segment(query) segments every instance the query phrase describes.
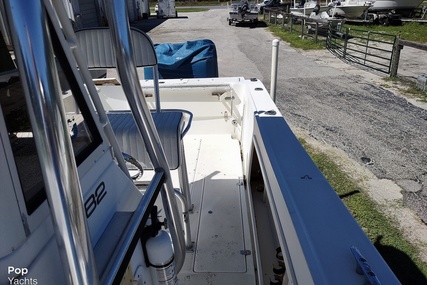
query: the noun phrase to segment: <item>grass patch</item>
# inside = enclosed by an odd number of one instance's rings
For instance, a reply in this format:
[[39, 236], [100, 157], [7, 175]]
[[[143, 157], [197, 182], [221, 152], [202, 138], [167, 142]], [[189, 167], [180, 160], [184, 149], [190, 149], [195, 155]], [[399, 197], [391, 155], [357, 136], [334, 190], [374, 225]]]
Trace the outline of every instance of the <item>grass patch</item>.
[[401, 26], [386, 26], [376, 25], [366, 26], [345, 24], [345, 26], [350, 28], [359, 30], [376, 32], [394, 35], [399, 37], [405, 40], [412, 41], [420, 43], [427, 43], [427, 25], [420, 23], [413, 22], [409, 22], [404, 24]]
[[383, 80], [387, 83], [392, 85], [388, 85], [385, 87], [392, 87], [397, 89], [404, 95], [409, 98], [411, 98], [421, 102], [427, 103], [427, 92], [423, 91], [418, 88], [417, 89], [416, 83], [413, 82], [408, 80], [402, 80], [398, 78], [388, 77], [384, 77]]
[[401, 232], [393, 225], [393, 221], [386, 217], [379, 208], [357, 184], [357, 183], [344, 172], [325, 154], [314, 149], [303, 140], [299, 140], [320, 170], [335, 190], [368, 237], [378, 250], [401, 282], [403, 284], [426, 284], [427, 280], [427, 264], [422, 262], [418, 256], [417, 248], [407, 241]]
[[320, 41], [316, 42], [311, 38], [301, 38], [300, 33], [294, 32], [290, 32], [286, 30], [279, 26], [271, 25], [269, 25], [269, 29], [274, 35], [287, 42], [292, 46], [290, 47], [299, 48], [305, 50], [311, 50], [316, 49], [316, 50], [325, 48], [325, 41]]

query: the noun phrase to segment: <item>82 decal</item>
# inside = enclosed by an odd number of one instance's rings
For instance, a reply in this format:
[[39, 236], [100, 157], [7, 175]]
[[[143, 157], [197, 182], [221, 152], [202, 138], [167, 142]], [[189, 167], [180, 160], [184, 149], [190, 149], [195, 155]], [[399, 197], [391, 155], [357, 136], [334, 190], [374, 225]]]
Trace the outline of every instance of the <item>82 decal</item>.
[[105, 183], [101, 182], [97, 187], [93, 193], [86, 199], [84, 204], [85, 206], [86, 213], [86, 217], [89, 218], [100, 204], [104, 197], [106, 196], [107, 192], [105, 188]]

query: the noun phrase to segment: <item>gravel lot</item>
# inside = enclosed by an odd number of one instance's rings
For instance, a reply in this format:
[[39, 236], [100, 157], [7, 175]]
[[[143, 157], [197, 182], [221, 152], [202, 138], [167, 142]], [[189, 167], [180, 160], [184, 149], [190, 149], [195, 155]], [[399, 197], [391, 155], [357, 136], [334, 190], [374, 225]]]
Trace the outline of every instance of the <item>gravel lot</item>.
[[[384, 210], [400, 222], [401, 228], [416, 242], [425, 244], [421, 251], [424, 259], [427, 263], [427, 190], [423, 187], [427, 179], [427, 154], [425, 150], [427, 145], [427, 111], [423, 104], [416, 104], [399, 95], [395, 90], [385, 89], [385, 83], [380, 76], [346, 64], [335, 58], [327, 51], [315, 51], [305, 52], [291, 48], [285, 42], [281, 42], [279, 52], [279, 67], [277, 87], [277, 104], [286, 120], [298, 134], [336, 158], [337, 162], [356, 178], [361, 181], [377, 202], [384, 206]], [[271, 43], [274, 38], [260, 22], [256, 28], [249, 25], [229, 26], [227, 19], [227, 10], [217, 9], [204, 12], [181, 14], [179, 18], [166, 20], [160, 25], [148, 32], [154, 43], [177, 42], [207, 38], [216, 44], [220, 76], [232, 76], [255, 77], [263, 81], [266, 87], [270, 88], [271, 56]]]

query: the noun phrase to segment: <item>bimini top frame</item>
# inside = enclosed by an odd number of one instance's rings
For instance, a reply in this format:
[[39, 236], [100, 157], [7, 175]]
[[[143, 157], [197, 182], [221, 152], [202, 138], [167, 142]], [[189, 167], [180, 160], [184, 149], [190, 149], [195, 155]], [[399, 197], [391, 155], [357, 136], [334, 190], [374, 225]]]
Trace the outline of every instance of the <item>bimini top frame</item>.
[[94, 258], [85, 215], [81, 190], [75, 160], [66, 158], [74, 157], [71, 141], [64, 112], [59, 83], [57, 75], [54, 55], [47, 23], [46, 10], [41, 1], [31, 1], [7, 0], [4, 2], [7, 21], [15, 50], [15, 55], [29, 108], [28, 109], [29, 116], [33, 124], [33, 134], [40, 160], [42, 174], [45, 182], [45, 188], [51, 211], [55, 234], [63, 264], [67, 269], [67, 279], [73, 284], [98, 284], [98, 277], [95, 269]]
[[[28, 112], [33, 125], [33, 133], [40, 159], [41, 169], [45, 184], [45, 188], [51, 211], [55, 234], [63, 266], [70, 284], [99, 284], [99, 277], [96, 271], [95, 261], [84, 208], [80, 183], [75, 161], [72, 146], [64, 110], [54, 54], [59, 50], [63, 53], [72, 68], [78, 65], [82, 76], [99, 116], [118, 162], [123, 171], [127, 172], [124, 162], [94, 86], [76, 47], [77, 42], [61, 1], [40, 1], [6, 0], [4, 4], [6, 17], [11, 34], [21, 78], [29, 108]], [[117, 51], [121, 51], [117, 56], [119, 73], [130, 104], [135, 115], [140, 132], [144, 134], [143, 138], [157, 175], [149, 188], [163, 187], [162, 194], [169, 227], [174, 245], [177, 273], [182, 266], [185, 256], [185, 244], [183, 235], [176, 234], [183, 232], [180, 217], [176, 203], [168, 166], [156, 131], [146, 103], [139, 101], [141, 91], [133, 62], [125, 4], [120, 1], [107, 1], [106, 5], [111, 13], [108, 17], [114, 32], [112, 37]], [[120, 242], [120, 247], [117, 251], [116, 258], [109, 263], [109, 273], [101, 278], [103, 284], [112, 284], [126, 261], [133, 239], [124, 237]], [[144, 218], [147, 207], [156, 196], [146, 194], [140, 202], [127, 229], [131, 234], [136, 234], [137, 230]], [[84, 88], [80, 77], [73, 71], [80, 88]]]

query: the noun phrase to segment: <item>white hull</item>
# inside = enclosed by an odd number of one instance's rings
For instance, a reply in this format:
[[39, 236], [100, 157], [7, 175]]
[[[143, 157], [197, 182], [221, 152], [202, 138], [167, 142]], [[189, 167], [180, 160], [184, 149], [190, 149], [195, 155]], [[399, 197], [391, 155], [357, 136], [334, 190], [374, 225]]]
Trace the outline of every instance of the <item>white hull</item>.
[[373, 4], [373, 6], [369, 8], [369, 11], [377, 11], [394, 10], [392, 9], [401, 10], [414, 9], [418, 7], [423, 1], [421, 0], [376, 0]]
[[[292, 14], [300, 16], [310, 16], [313, 12], [314, 7], [308, 7], [306, 8], [290, 8], [291, 15]], [[329, 10], [331, 8], [327, 6], [320, 6], [320, 10], [319, 14], [320, 14]]]
[[363, 17], [363, 16], [365, 12], [371, 6], [359, 5], [351, 5], [345, 6], [341, 5], [343, 6], [339, 6], [331, 8], [328, 12], [329, 16], [335, 17], [337, 16], [351, 19], [354, 18], [358, 18]]

